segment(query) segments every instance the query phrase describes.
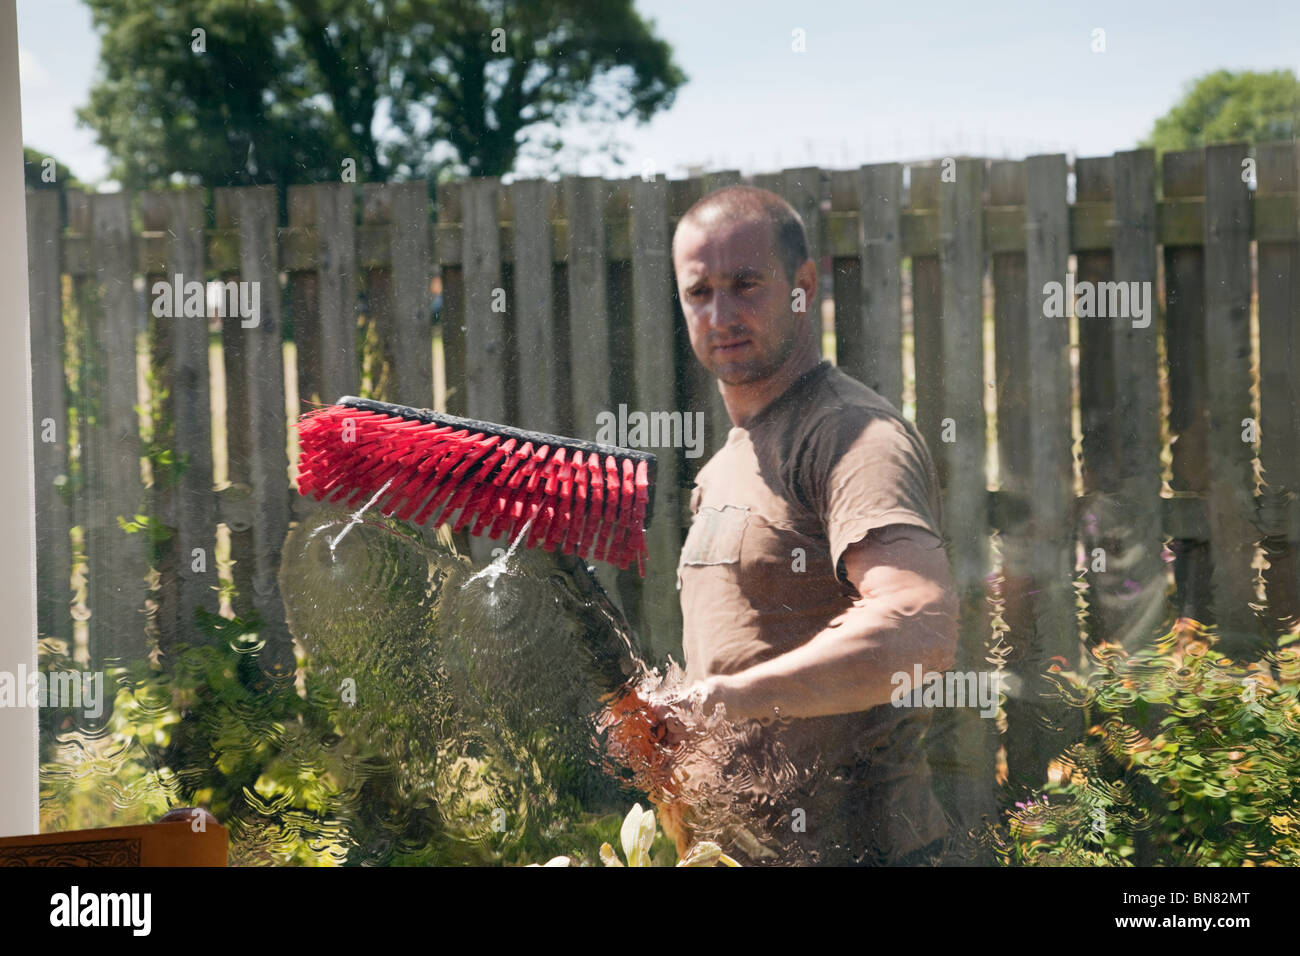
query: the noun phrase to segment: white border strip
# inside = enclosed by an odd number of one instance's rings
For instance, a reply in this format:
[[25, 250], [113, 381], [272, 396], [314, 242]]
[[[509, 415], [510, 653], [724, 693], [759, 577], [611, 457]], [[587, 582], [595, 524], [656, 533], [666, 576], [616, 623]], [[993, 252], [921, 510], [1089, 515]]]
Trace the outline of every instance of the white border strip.
[[[4, 449], [6, 461], [19, 467], [0, 468], [0, 606], [5, 624], [0, 629], [0, 668], [15, 673], [21, 663], [30, 671], [36, 667], [35, 569], [35, 520], [27, 252], [16, 8], [15, 0], [0, 0], [0, 303], [0, 410], [0, 449]], [[38, 710], [24, 706], [0, 708], [0, 836], [38, 833]]]

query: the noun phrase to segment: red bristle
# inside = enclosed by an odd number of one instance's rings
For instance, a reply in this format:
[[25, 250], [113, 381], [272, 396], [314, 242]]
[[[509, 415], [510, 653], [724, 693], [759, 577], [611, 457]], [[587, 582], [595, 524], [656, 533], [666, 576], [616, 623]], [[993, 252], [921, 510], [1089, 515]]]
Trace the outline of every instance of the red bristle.
[[532, 451], [534, 446], [527, 441], [523, 446], [515, 451], [511, 458], [508, 468], [503, 470], [494, 483], [499, 484], [505, 497], [505, 502], [500, 513], [489, 529], [489, 537], [495, 540], [511, 527], [519, 514], [522, 495], [517, 492], [518, 486], [528, 469], [533, 467]]
[[619, 499], [619, 480], [616, 459], [608, 454], [605, 458], [605, 499], [600, 531], [595, 553], [596, 560], [606, 561], [609, 536], [615, 524]]
[[610, 560], [625, 569], [630, 558], [626, 550], [627, 534], [632, 514], [635, 485], [634, 480], [634, 467], [630, 459], [623, 459], [621, 463], [622, 467], [622, 481], [620, 487], [619, 511], [610, 547]]
[[630, 549], [637, 561], [639, 573], [643, 578], [645, 573], [643, 557], [647, 554], [644, 525], [649, 496], [648, 462], [642, 460], [637, 464], [635, 482], [635, 502], [630, 530]]
[[341, 405], [309, 411], [299, 419], [298, 490], [302, 495], [356, 509], [371, 501], [380, 513], [416, 523], [451, 524], [452, 530], [498, 538], [506, 532], [513, 541], [528, 524], [524, 545], [608, 562], [625, 569], [634, 561], [643, 577], [647, 550], [644, 525], [650, 490], [648, 463], [569, 449], [562, 444], [540, 447], [496, 434], [491, 427], [475, 432], [407, 416]]
[[[461, 507], [461, 513], [453, 527], [453, 532], [458, 532], [471, 520], [477, 516], [479, 509], [485, 505], [494, 489], [487, 480], [498, 463], [506, 453], [505, 449], [496, 444], [500, 441], [499, 436], [490, 436], [493, 447], [491, 453], [485, 456], [476, 472], [463, 483], [462, 490], [467, 499]], [[449, 510], [457, 506], [457, 498], [448, 503]]]
[[[491, 483], [484, 481], [483, 487], [485, 492], [484, 500], [478, 509], [478, 516], [469, 534], [479, 536], [487, 525], [500, 514], [506, 500], [505, 496], [501, 493], [500, 478], [504, 470], [512, 466], [514, 459], [513, 452], [517, 442], [515, 438], [509, 438], [499, 449], [499, 453], [496, 457], [501, 463]], [[484, 478], [488, 477], [485, 471]]]
[[537, 485], [543, 476], [542, 469], [549, 454], [549, 446], [533, 449], [530, 459], [511, 478], [507, 485], [515, 494], [516, 507], [512, 512], [506, 530], [508, 538], [513, 541], [530, 519], [535, 517], [538, 509], [535, 505], [541, 500]]
[[588, 474], [584, 461], [582, 451], [575, 452], [573, 467], [573, 493], [572, 518], [566, 532], [566, 537], [562, 547], [562, 553], [569, 554], [576, 552], [581, 538], [582, 529], [586, 519], [587, 485]]
[[604, 486], [599, 455], [593, 454], [588, 456], [587, 467], [590, 492], [587, 518], [584, 525], [578, 554], [584, 559], [588, 557], [599, 528], [604, 495]]
[[417, 502], [413, 500], [424, 483], [428, 473], [419, 471], [421, 465], [441, 458], [441, 452], [433, 452], [429, 446], [433, 443], [421, 442], [416, 445], [406, 448], [400, 459], [403, 473], [410, 476], [409, 480], [393, 488], [387, 496], [387, 502], [382, 510], [384, 514], [390, 515], [402, 504], [402, 513], [408, 517]]
[[447, 499], [442, 520], [447, 520], [455, 510], [463, 505], [477, 487], [477, 473], [474, 467], [491, 449], [499, 439], [494, 435], [488, 440], [476, 435], [476, 441], [463, 451], [463, 461], [451, 470], [444, 482], [446, 486], [455, 487], [455, 492]]
[[557, 495], [552, 498], [556, 503], [554, 516], [549, 524], [543, 544], [544, 550], [551, 552], [555, 550], [556, 545], [562, 543], [571, 518], [572, 466], [566, 459], [566, 449], [560, 447], [553, 460], [555, 466]]
[[[435, 469], [435, 481], [441, 484], [413, 520], [417, 524], [424, 524], [442, 504], [459, 490], [461, 480], [478, 456], [488, 449], [482, 448], [476, 455], [473, 449], [481, 447], [476, 443], [483, 436], [477, 432], [472, 439], [464, 443], [460, 450], [463, 460], [453, 468], [455, 456], [451, 455]], [[434, 527], [440, 526], [449, 515], [445, 511], [434, 523]]]
[[551, 525], [555, 519], [557, 511], [554, 502], [554, 495], [557, 479], [556, 475], [558, 470], [556, 458], [549, 458], [539, 475], [538, 490], [539, 500], [541, 505], [538, 516], [529, 532], [526, 544], [530, 549], [545, 541]]

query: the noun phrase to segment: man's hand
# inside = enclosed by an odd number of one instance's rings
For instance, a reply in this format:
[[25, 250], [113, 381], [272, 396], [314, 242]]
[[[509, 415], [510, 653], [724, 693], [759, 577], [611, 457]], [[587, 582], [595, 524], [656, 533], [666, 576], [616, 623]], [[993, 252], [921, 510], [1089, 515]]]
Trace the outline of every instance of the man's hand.
[[664, 725], [667, 730], [666, 744], [672, 746], [687, 738], [697, 726], [694, 711], [695, 702], [699, 701], [701, 712], [706, 718], [711, 715], [718, 703], [723, 702], [723, 686], [726, 679], [719, 674], [693, 683], [670, 694], [652, 695], [648, 703], [649, 709], [656, 720]]

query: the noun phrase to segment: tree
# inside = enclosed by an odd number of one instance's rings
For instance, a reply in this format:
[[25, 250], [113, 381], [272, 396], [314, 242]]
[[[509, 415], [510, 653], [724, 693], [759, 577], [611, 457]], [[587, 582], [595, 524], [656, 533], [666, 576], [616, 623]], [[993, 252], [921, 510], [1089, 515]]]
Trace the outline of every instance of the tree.
[[80, 117], [114, 158], [113, 175], [129, 188], [157, 186], [178, 178], [213, 186], [336, 180], [350, 158], [359, 180], [380, 181], [403, 176], [435, 177], [444, 169], [473, 176], [509, 173], [525, 144], [555, 151], [559, 144], [546, 127], [572, 121], [646, 120], [670, 104], [685, 79], [668, 49], [626, 0], [191, 0], [159, 5], [149, 0], [86, 0], [102, 36], [100, 74]]
[[1172, 150], [1190, 149], [1217, 143], [1244, 141], [1254, 144], [1293, 139], [1298, 132], [1297, 115], [1300, 111], [1300, 84], [1292, 71], [1282, 70], [1267, 73], [1245, 72], [1237, 73], [1222, 70], [1206, 75], [1189, 85], [1186, 94], [1167, 114], [1156, 121], [1151, 133], [1140, 145], [1155, 148], [1158, 154]]
[[53, 157], [34, 148], [24, 145], [24, 162], [25, 186], [29, 189], [46, 189], [83, 188], [82, 184], [73, 176], [70, 169]]

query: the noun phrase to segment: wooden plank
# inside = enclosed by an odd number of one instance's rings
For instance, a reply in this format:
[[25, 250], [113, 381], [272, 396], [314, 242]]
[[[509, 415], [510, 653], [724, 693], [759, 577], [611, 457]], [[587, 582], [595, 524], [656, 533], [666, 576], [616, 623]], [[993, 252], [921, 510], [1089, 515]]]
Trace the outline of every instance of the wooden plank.
[[395, 376], [395, 393], [402, 396], [401, 404], [427, 408], [433, 404], [432, 347], [430, 274], [429, 219], [427, 185], [422, 181], [386, 184], [392, 198], [390, 210], [392, 266], [392, 342], [401, 344], [393, 352]]
[[[498, 213], [500, 185], [498, 178], [470, 178], [462, 184], [460, 199], [463, 217], [462, 239], [463, 243], [462, 270], [464, 319], [465, 379], [467, 414], [471, 417], [491, 422], [507, 423], [507, 383], [511, 381], [507, 373], [507, 315], [503, 310], [514, 306], [508, 302], [503, 276]], [[465, 542], [472, 557], [481, 564], [490, 561], [492, 549], [499, 545], [486, 537], [471, 537]]]
[[[589, 438], [595, 435], [599, 413], [611, 410], [613, 389], [610, 347], [610, 318], [608, 309], [605, 228], [606, 183], [598, 177], [573, 177], [565, 180], [563, 186], [564, 213], [568, 227], [567, 274], [568, 324], [574, 437]], [[618, 570], [603, 562], [596, 562], [597, 577], [608, 593], [624, 606], [618, 586]]]
[[[1114, 413], [1117, 383], [1114, 367], [1114, 327], [1119, 320], [1085, 316], [1077, 319], [1079, 350], [1078, 362], [1083, 485], [1085, 492], [1110, 493], [1117, 491], [1117, 435], [1123, 421]], [[1114, 216], [1114, 160], [1110, 157], [1076, 159], [1076, 200], [1083, 203], [1106, 204]], [[1112, 281], [1113, 263], [1111, 249], [1086, 249], [1078, 252], [1075, 269], [1077, 286]], [[1074, 303], [1068, 303], [1069, 310], [1073, 312]]]
[[[249, 340], [238, 316], [228, 315], [220, 319], [222, 347], [221, 351], [225, 399], [226, 479], [230, 487], [222, 493], [232, 493], [247, 501], [251, 495], [251, 453], [248, 428], [244, 426], [251, 416], [247, 384]], [[230, 541], [231, 580], [235, 590], [230, 605], [237, 616], [247, 621], [254, 612], [254, 532], [251, 524], [241, 524], [224, 517]], [[213, 191], [214, 210], [217, 227], [235, 237], [230, 260], [236, 271], [219, 270], [217, 279], [224, 284], [239, 281], [238, 205], [236, 191], [219, 187]]]
[[[932, 451], [941, 486], [947, 486], [947, 456], [940, 453], [943, 412], [942, 376], [943, 370], [941, 326], [943, 279], [936, 247], [936, 254], [914, 255], [911, 260], [912, 284], [912, 322], [917, 426]], [[911, 167], [909, 207], [913, 211], [939, 209], [940, 168], [936, 165]]]
[[1154, 154], [1150, 149], [1118, 152], [1114, 159], [1116, 213], [1114, 229], [1115, 246], [1113, 275], [1116, 281], [1142, 284], [1150, 311], [1147, 316], [1113, 324], [1115, 418], [1122, 423], [1115, 455], [1122, 489], [1144, 513], [1152, 513], [1161, 488], [1157, 331], [1157, 260], [1155, 230], [1155, 177]]
[[[77, 577], [73, 602], [79, 624], [73, 627], [79, 645], [90, 640], [88, 622], [90, 593], [87, 586], [89, 569], [86, 538], [89, 521], [89, 509], [93, 499], [86, 485], [92, 450], [87, 430], [93, 417], [95, 396], [88, 382], [99, 374], [93, 367], [93, 345], [91, 316], [96, 309], [95, 288], [87, 270], [78, 275], [69, 275], [74, 314], [64, 328], [69, 339], [71, 400], [70, 424], [77, 429], [76, 443], [69, 448], [72, 488], [71, 505], [74, 531], [73, 572]], [[89, 262], [90, 224], [89, 196], [81, 190], [69, 189], [65, 193], [66, 232], [63, 243], [65, 272], [68, 268], [67, 255], [70, 242], [74, 239], [81, 243]], [[88, 642], [84, 652], [90, 653]]]
[[824, 188], [822, 171], [815, 167], [785, 169], [782, 174], [782, 186], [780, 193], [798, 213], [803, 222], [809, 247], [809, 254], [816, 267], [817, 281], [808, 305], [808, 311], [814, 322], [816, 347], [819, 357], [823, 352], [823, 336], [826, 330], [822, 317], [822, 294], [827, 243], [826, 236], [826, 222], [821, 207]]
[[[685, 430], [687, 414], [693, 427], [703, 425], [703, 413], [680, 408], [676, 394], [678, 371], [675, 349], [666, 346], [674, 340], [673, 275], [670, 253], [667, 181], [660, 177], [648, 182], [638, 178], [631, 180], [632, 291], [631, 309], [635, 371], [635, 407], [642, 410], [680, 412]], [[643, 638], [656, 664], [671, 654], [678, 660], [682, 658], [680, 597], [676, 585], [676, 568], [684, 538], [680, 521], [682, 458], [694, 451], [669, 447], [654, 448], [658, 459], [653, 516], [647, 533], [649, 557], [642, 599]]]
[[[1029, 431], [1028, 412], [1030, 401], [1025, 257], [1023, 251], [992, 253], [991, 264], [994, 293], [994, 322], [998, 471], [1000, 488], [1014, 501], [1014, 508], [1024, 516], [1018, 527], [1002, 526], [1004, 534], [1024, 533], [1027, 520], [1030, 482]], [[989, 172], [991, 205], [1020, 209], [1019, 233], [1025, 233], [1024, 214], [1025, 174], [1023, 161], [998, 161], [992, 163]], [[1028, 560], [1024, 565], [1006, 569], [1008, 574], [1028, 573]], [[1006, 554], [1003, 559], [1015, 563], [1014, 555]]]
[[[1293, 235], [1288, 241], [1258, 242], [1261, 436], [1260, 454], [1265, 485], [1260, 502], [1260, 517], [1270, 567], [1264, 571], [1270, 617], [1277, 630], [1293, 627], [1300, 615], [1300, 455], [1300, 380], [1295, 371], [1300, 368], [1300, 246]], [[1293, 223], [1300, 220], [1297, 166], [1300, 161], [1300, 148], [1293, 142], [1257, 146], [1257, 217], [1260, 200], [1282, 197], [1290, 204]]]
[[[145, 408], [154, 447], [176, 452], [172, 395], [175, 390], [173, 354], [178, 325], [186, 321], [183, 310], [176, 309], [170, 291], [179, 274], [181, 286], [195, 277], [170, 268], [165, 252], [160, 259], [151, 263], [144, 277], [146, 301], [151, 306], [156, 301], [155, 284], [169, 308], [163, 310], [148, 309], [146, 347], [151, 376], [145, 381], [148, 397]], [[171, 532], [167, 538], [154, 544], [150, 560], [157, 575], [150, 595], [154, 608], [148, 619], [148, 631], [167, 655], [180, 639], [179, 586], [175, 532], [177, 503], [172, 470], [156, 454], [150, 459], [147, 495], [148, 514]], [[139, 215], [146, 235], [167, 235], [170, 228], [166, 192], [141, 192], [139, 199]]]
[[[999, 376], [1022, 376], [1024, 386], [1007, 386], [999, 400], [999, 447], [1006, 473], [1001, 483], [1014, 498], [1001, 516], [1004, 527], [1004, 592], [1008, 668], [1013, 676], [1007, 687], [1008, 732], [1005, 740], [1009, 780], [1013, 788], [1038, 788], [1049, 763], [1080, 730], [1078, 714], [1048, 700], [1043, 676], [1054, 655], [1072, 664], [1078, 660], [1078, 634], [1073, 612], [1073, 478], [1068, 316], [1046, 316], [1044, 289], [1048, 282], [1065, 283], [1068, 266], [1067, 166], [1063, 155], [1032, 156], [1022, 164], [997, 164], [992, 199], [998, 203], [1024, 196], [1025, 255], [1001, 255], [995, 264], [997, 272]], [[1022, 280], [1023, 299], [1004, 285], [1016, 279]]]
[[[309, 215], [318, 240], [315, 275], [316, 311], [303, 316], [305, 324], [315, 329], [310, 339], [319, 347], [315, 361], [319, 363], [310, 380], [318, 385], [317, 393], [322, 402], [333, 402], [343, 395], [357, 394], [360, 384], [357, 350], [357, 284], [355, 191], [349, 183], [323, 183], [305, 187], [290, 187], [290, 212], [293, 216], [295, 190], [301, 190], [310, 196], [310, 202], [303, 212], [304, 220]], [[300, 401], [308, 399], [308, 394], [300, 393]]]
[[554, 264], [552, 258], [551, 220], [556, 200], [556, 185], [545, 180], [522, 180], [511, 184], [514, 215], [514, 310], [520, 358], [518, 389], [521, 427], [552, 433], [561, 432], [558, 393], [562, 383], [568, 380], [567, 356], [559, 352], [555, 331]]
[[1005, 642], [998, 654], [1007, 670], [1021, 679], [1004, 684], [1007, 730], [1003, 738], [1009, 783], [1012, 788], [1037, 788], [1045, 770], [1040, 706], [1025, 678], [1034, 676], [1037, 666], [1032, 657], [1034, 624], [1034, 543], [1031, 524], [1032, 467], [1029, 412], [1031, 403], [1028, 316], [1030, 300], [1037, 309], [1040, 299], [1027, 297], [1028, 283], [1024, 251], [1025, 221], [1025, 165], [1023, 161], [995, 161], [989, 168], [989, 200], [992, 208], [1014, 208], [1018, 213], [1019, 249], [1008, 248], [991, 254], [993, 288], [998, 471], [1000, 490], [992, 494], [991, 522], [1001, 533], [1001, 579], [1002, 615], [1006, 630]]
[[1029, 409], [1032, 521], [1037, 588], [1033, 661], [1043, 665], [1053, 656], [1062, 657], [1071, 669], [1079, 658], [1079, 643], [1074, 611], [1073, 570], [1073, 474], [1068, 320], [1064, 318], [1049, 320], [1044, 314], [1044, 289], [1048, 282], [1064, 283], [1068, 266], [1067, 167], [1064, 155], [1033, 156], [1026, 160], [1027, 238], [1026, 266], [1029, 308], [1028, 341], [1031, 403]]
[[[466, 408], [463, 287], [461, 265], [449, 262], [449, 247], [442, 242], [440, 233], [439, 258], [443, 287], [443, 318], [442, 325], [444, 368], [446, 387], [445, 411], [454, 414], [466, 416]], [[437, 197], [437, 211], [439, 226], [456, 224], [459, 237], [461, 183], [445, 183], [438, 186]], [[456, 258], [461, 255], [461, 245], [458, 241], [454, 246]]]
[[277, 579], [282, 548], [289, 525], [289, 489], [286, 447], [285, 375], [282, 345], [278, 264], [275, 241], [277, 215], [274, 187], [247, 187], [232, 191], [240, 237], [240, 281], [249, 283], [249, 301], [259, 302], [255, 326], [252, 317], [242, 315], [238, 329], [247, 339], [245, 355], [247, 418], [242, 423], [229, 419], [231, 428], [247, 427], [254, 539], [252, 599], [261, 621], [259, 635], [265, 642], [259, 658], [264, 673], [281, 680], [292, 677], [296, 664]]
[[[901, 410], [903, 389], [903, 344], [901, 254], [902, 165], [895, 163], [863, 166], [857, 173], [861, 223], [861, 298], [863, 309], [857, 314], [859, 346], [851, 358], [851, 367], [838, 355], [839, 363]], [[839, 311], [837, 306], [837, 335], [839, 331]], [[850, 323], [855, 316], [845, 315]]]
[[[208, 325], [207, 317], [177, 320], [173, 338], [170, 406], [176, 455], [181, 463], [175, 491], [175, 573], [178, 580], [178, 639], [195, 646], [204, 639], [195, 622], [198, 607], [215, 613], [219, 610], [217, 592], [219, 585], [215, 546], [215, 503], [213, 481]], [[202, 190], [168, 190], [165, 207], [170, 227], [168, 261], [171, 271], [202, 281], [205, 276], [203, 230], [204, 215]]]
[[[940, 224], [940, 314], [938, 333], [939, 386], [935, 394], [940, 432], [938, 442], [929, 444], [933, 458], [944, 461], [943, 530], [959, 605], [959, 638], [955, 668], [972, 672], [986, 669], [990, 631], [983, 586], [988, 572], [987, 490], [985, 481], [986, 427], [983, 400], [984, 247], [983, 230], [985, 172], [983, 160], [958, 160], [954, 180], [937, 183]], [[993, 780], [996, 739], [995, 726], [972, 709], [953, 709], [937, 713], [927, 751], [940, 798], [968, 833], [994, 810]]]
[[610, 335], [607, 305], [607, 261], [605, 257], [604, 181], [596, 177], [573, 177], [565, 180], [563, 186], [564, 208], [568, 229], [567, 275], [572, 379], [570, 387], [578, 437], [595, 434], [597, 413], [609, 410], [611, 394], [609, 345]]
[[1167, 611], [1167, 576], [1159, 514], [1162, 482], [1159, 378], [1155, 160], [1153, 150], [1142, 149], [1114, 154], [1113, 280], [1140, 291], [1148, 312], [1139, 316], [1130, 293], [1132, 315], [1127, 319], [1107, 319], [1111, 335], [1112, 451], [1115, 486], [1114, 512], [1098, 530], [1113, 533], [1123, 544], [1123, 554], [1108, 556], [1102, 628], [1108, 639], [1131, 648], [1150, 642]]
[[1252, 566], [1258, 534], [1254, 526], [1253, 445], [1241, 439], [1245, 420], [1252, 417], [1250, 313], [1251, 307], [1250, 193], [1240, 171], [1250, 148], [1244, 144], [1228, 144], [1206, 148], [1205, 325], [1207, 391], [1209, 415], [1209, 509], [1211, 529], [1212, 585], [1215, 619], [1223, 644], [1229, 653], [1251, 647], [1258, 638], [1258, 622], [1250, 604], [1256, 600]]
[[[834, 361], [839, 368], [859, 381], [863, 380], [862, 334], [864, 329], [862, 248], [856, 242], [847, 255], [833, 255], [831, 261], [832, 297], [833, 301]], [[858, 205], [858, 177], [853, 170], [836, 170], [831, 172], [832, 203], [843, 202]], [[834, 217], [836, 213], [833, 208], [829, 216]], [[901, 349], [898, 357], [901, 365]]]
[[507, 380], [506, 369], [507, 333], [505, 307], [513, 308], [515, 303], [507, 303], [502, 274], [499, 222], [497, 216], [499, 180], [495, 178], [475, 178], [464, 181], [461, 197], [464, 218], [462, 270], [465, 314], [466, 384], [469, 416], [491, 422], [505, 422], [507, 417]]
[[[319, 311], [319, 288], [318, 261], [315, 255], [317, 244], [315, 233], [315, 194], [313, 186], [289, 186], [287, 197], [289, 226], [287, 232], [294, 240], [292, 248], [294, 253], [303, 252], [300, 238], [310, 233], [312, 249], [309, 255], [286, 256], [287, 249], [282, 243], [280, 263], [287, 273], [289, 311], [285, 321], [291, 325], [295, 353], [297, 407], [303, 411], [312, 402], [332, 402], [343, 394], [325, 397], [319, 381], [321, 359]], [[295, 503], [303, 513], [315, 503], [311, 498]]]
[[[946, 531], [950, 538], [954, 578], [959, 588], [980, 590], [987, 571], [987, 531], [984, 520], [986, 437], [983, 360], [983, 203], [985, 172], [982, 160], [957, 160], [955, 182], [942, 182], [939, 189], [943, 240], [940, 258], [942, 274], [941, 361], [940, 442], [932, 447], [933, 457], [946, 459], [947, 480], [944, 503]], [[943, 425], [951, 420], [951, 430]]]
[[87, 463], [85, 492], [93, 499], [88, 508], [86, 542], [89, 564], [90, 632], [92, 669], [102, 669], [109, 661], [142, 658], [146, 651], [144, 610], [147, 534], [127, 534], [118, 526], [119, 517], [131, 521], [144, 504], [139, 435], [136, 342], [138, 303], [133, 286], [129, 194], [117, 193], [90, 196], [91, 258], [94, 265], [97, 306], [89, 315], [92, 363], [100, 374], [86, 383], [93, 396], [95, 421], [86, 428]]
[[[1166, 317], [1165, 329], [1169, 384], [1169, 433], [1172, 440], [1171, 489], [1175, 495], [1205, 495], [1208, 490], [1208, 415], [1205, 385], [1204, 292], [1204, 219], [1199, 220], [1198, 241], [1193, 245], [1163, 245]], [[1170, 546], [1175, 558], [1176, 606], [1179, 617], [1202, 622], [1210, 621], [1210, 554], [1207, 540], [1177, 537]], [[1204, 149], [1166, 152], [1162, 158], [1163, 193], [1167, 197], [1204, 197]], [[1203, 214], [1203, 201], [1197, 205]]]
[[73, 523], [71, 499], [63, 490], [70, 477], [69, 417], [67, 404], [65, 368], [68, 363], [65, 342], [61, 276], [61, 225], [59, 193], [53, 190], [37, 190], [26, 193], [33, 417], [36, 540], [40, 543], [37, 552], [37, 623], [40, 636], [63, 639], [73, 650], [73, 622], [70, 616], [72, 559], [71, 530]]

